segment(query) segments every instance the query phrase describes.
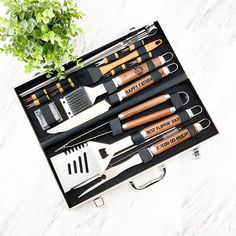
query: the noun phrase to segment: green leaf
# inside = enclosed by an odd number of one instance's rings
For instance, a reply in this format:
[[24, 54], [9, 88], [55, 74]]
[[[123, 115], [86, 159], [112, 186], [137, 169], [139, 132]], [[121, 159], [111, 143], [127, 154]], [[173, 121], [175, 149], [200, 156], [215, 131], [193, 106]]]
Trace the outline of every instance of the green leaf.
[[54, 44], [55, 37], [55, 33], [52, 31], [49, 32], [49, 37], [52, 44]]
[[48, 26], [46, 25], [42, 25], [41, 27], [41, 31], [43, 34], [48, 32], [49, 30]]
[[40, 12], [35, 14], [36, 18], [36, 21], [39, 23], [43, 22], [42, 21], [42, 16]]
[[21, 12], [19, 15], [20, 20], [23, 20], [25, 15], [25, 12]]
[[31, 17], [28, 21], [28, 27], [27, 31], [28, 33], [32, 33], [33, 32], [35, 25], [36, 27], [37, 22], [32, 18]]
[[47, 9], [42, 12], [42, 16], [47, 17], [48, 15], [48, 9]]
[[51, 78], [51, 77], [50, 73], [47, 73], [46, 76], [46, 78]]
[[4, 42], [6, 41], [7, 37], [6, 35], [1, 35], [0, 38], [1, 41]]
[[17, 37], [17, 41], [19, 45], [17, 46], [25, 46], [27, 44], [27, 40], [24, 35], [21, 35]]
[[41, 37], [42, 40], [47, 42], [51, 39], [50, 38], [48, 33], [44, 33]]
[[22, 33], [23, 34], [27, 31], [28, 25], [27, 21], [25, 20], [24, 20], [20, 22], [20, 25]]
[[37, 50], [35, 51], [34, 52], [30, 54], [33, 58], [37, 58], [39, 54]]
[[27, 11], [27, 5], [22, 4], [21, 7], [23, 11]]
[[42, 19], [43, 23], [47, 25], [50, 21], [50, 18], [46, 16], [43, 16]]
[[35, 29], [33, 32], [33, 37], [37, 38], [35, 39], [40, 39], [41, 37], [41, 30], [39, 29]]
[[29, 50], [28, 51], [26, 47], [23, 51], [24, 56], [27, 57], [30, 55]]
[[47, 15], [51, 20], [55, 15], [53, 12], [53, 10], [54, 9], [50, 8], [47, 13]]
[[32, 24], [37, 25], [37, 23], [35, 19], [34, 18], [30, 18], [28, 21], [28, 24], [30, 22]]

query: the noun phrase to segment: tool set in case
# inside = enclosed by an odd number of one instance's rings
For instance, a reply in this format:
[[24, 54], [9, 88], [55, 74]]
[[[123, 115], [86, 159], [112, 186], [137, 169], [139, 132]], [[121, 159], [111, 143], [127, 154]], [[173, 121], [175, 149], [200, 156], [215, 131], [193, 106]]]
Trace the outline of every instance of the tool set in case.
[[218, 132], [212, 120], [194, 88], [184, 71], [177, 57], [158, 22], [155, 22], [138, 29], [134, 29], [124, 36], [80, 58], [81, 63], [77, 64], [71, 62], [65, 65], [65, 80], [58, 80], [55, 75], [49, 79], [43, 74], [22, 85], [15, 88], [18, 97], [33, 128], [57, 182], [69, 208], [73, 207], [96, 198], [104, 192], [124, 182], [129, 181], [141, 173], [163, 163], [167, 160], [217, 134]]

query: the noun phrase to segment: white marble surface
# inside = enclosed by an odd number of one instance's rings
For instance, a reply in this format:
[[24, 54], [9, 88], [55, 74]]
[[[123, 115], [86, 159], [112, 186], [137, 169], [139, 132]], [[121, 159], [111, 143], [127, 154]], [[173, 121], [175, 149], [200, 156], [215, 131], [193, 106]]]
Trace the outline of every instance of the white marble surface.
[[54, 236], [61, 235], [98, 236], [118, 235], [179, 236], [232, 236], [236, 235], [236, 158], [234, 146], [236, 142], [234, 134], [236, 130], [234, 122], [236, 114], [235, 110], [236, 94], [235, 64], [236, 44], [236, 0], [196, 0], [192, 1], [180, 0], [148, 0], [144, 1], [124, 0], [81, 0], [81, 7], [86, 13], [84, 20], [85, 33], [78, 41], [78, 53], [84, 53], [104, 44], [117, 37], [121, 32], [134, 25], [140, 26], [158, 19], [168, 37], [188, 75], [191, 79], [219, 129], [221, 134], [217, 137], [202, 145], [201, 150], [202, 159], [194, 160], [190, 152], [180, 155], [169, 162], [166, 178], [161, 182], [144, 191], [135, 191], [127, 184], [104, 194], [105, 206], [97, 209], [92, 202], [86, 204], [71, 211], [68, 211], [33, 132], [14, 93], [13, 87], [29, 79], [30, 75], [24, 74], [22, 65], [12, 58], [0, 55], [0, 115], [0, 235], [35, 236], [41, 235]]

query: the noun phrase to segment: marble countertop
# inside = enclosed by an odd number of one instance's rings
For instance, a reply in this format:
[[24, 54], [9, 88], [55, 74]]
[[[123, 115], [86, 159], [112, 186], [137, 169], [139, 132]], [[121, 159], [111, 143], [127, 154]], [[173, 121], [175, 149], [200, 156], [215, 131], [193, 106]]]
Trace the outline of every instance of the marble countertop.
[[236, 158], [234, 146], [236, 142], [234, 134], [236, 130], [235, 125], [236, 80], [234, 75], [236, 46], [236, 0], [198, 0], [194, 1], [154, 0], [139, 1], [125, 0], [102, 0], [98, 1], [86, 0], [81, 0], [80, 4], [86, 15], [83, 21], [85, 32], [77, 41], [78, 45], [75, 52], [82, 54], [98, 47], [118, 37], [120, 33], [133, 26], [140, 26], [158, 19], [185, 70], [214, 120], [220, 132], [218, 136], [204, 143], [200, 148], [201, 158], [195, 160], [191, 152], [187, 152], [174, 158], [168, 162], [166, 177], [159, 183], [143, 191], [134, 191], [129, 184], [125, 184], [103, 195], [105, 203], [103, 207], [97, 208], [90, 202], [72, 210], [68, 211], [40, 147], [13, 90], [16, 85], [28, 80], [32, 76], [24, 74], [23, 66], [15, 59], [9, 56], [0, 55], [0, 109], [0, 235], [34, 236], [43, 235], [49, 236], [66, 235], [93, 236], [124, 235], [173, 236], [232, 236], [236, 235]]

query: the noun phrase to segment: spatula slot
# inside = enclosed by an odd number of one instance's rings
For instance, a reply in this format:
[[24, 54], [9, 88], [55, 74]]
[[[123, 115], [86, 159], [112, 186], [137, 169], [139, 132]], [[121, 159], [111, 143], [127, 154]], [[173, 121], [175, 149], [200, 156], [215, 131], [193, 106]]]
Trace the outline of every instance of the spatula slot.
[[86, 172], [87, 173], [89, 173], [89, 168], [88, 164], [87, 155], [86, 153], [83, 153], [83, 156], [78, 156], [78, 160], [73, 160], [73, 162], [72, 163], [68, 163], [67, 166], [68, 173], [69, 175], [76, 174], [82, 174]]
[[86, 173], [90, 172], [89, 171], [88, 166], [87, 155], [88, 154], [84, 153], [84, 157], [85, 169]]
[[75, 159], [73, 162], [74, 170], [74, 172], [77, 173], [77, 167]]
[[68, 174], [71, 175], [72, 174], [71, 170], [71, 166], [69, 162], [68, 165]]
[[80, 173], [83, 173], [83, 168], [81, 156], [78, 156], [79, 165], [80, 169]]

